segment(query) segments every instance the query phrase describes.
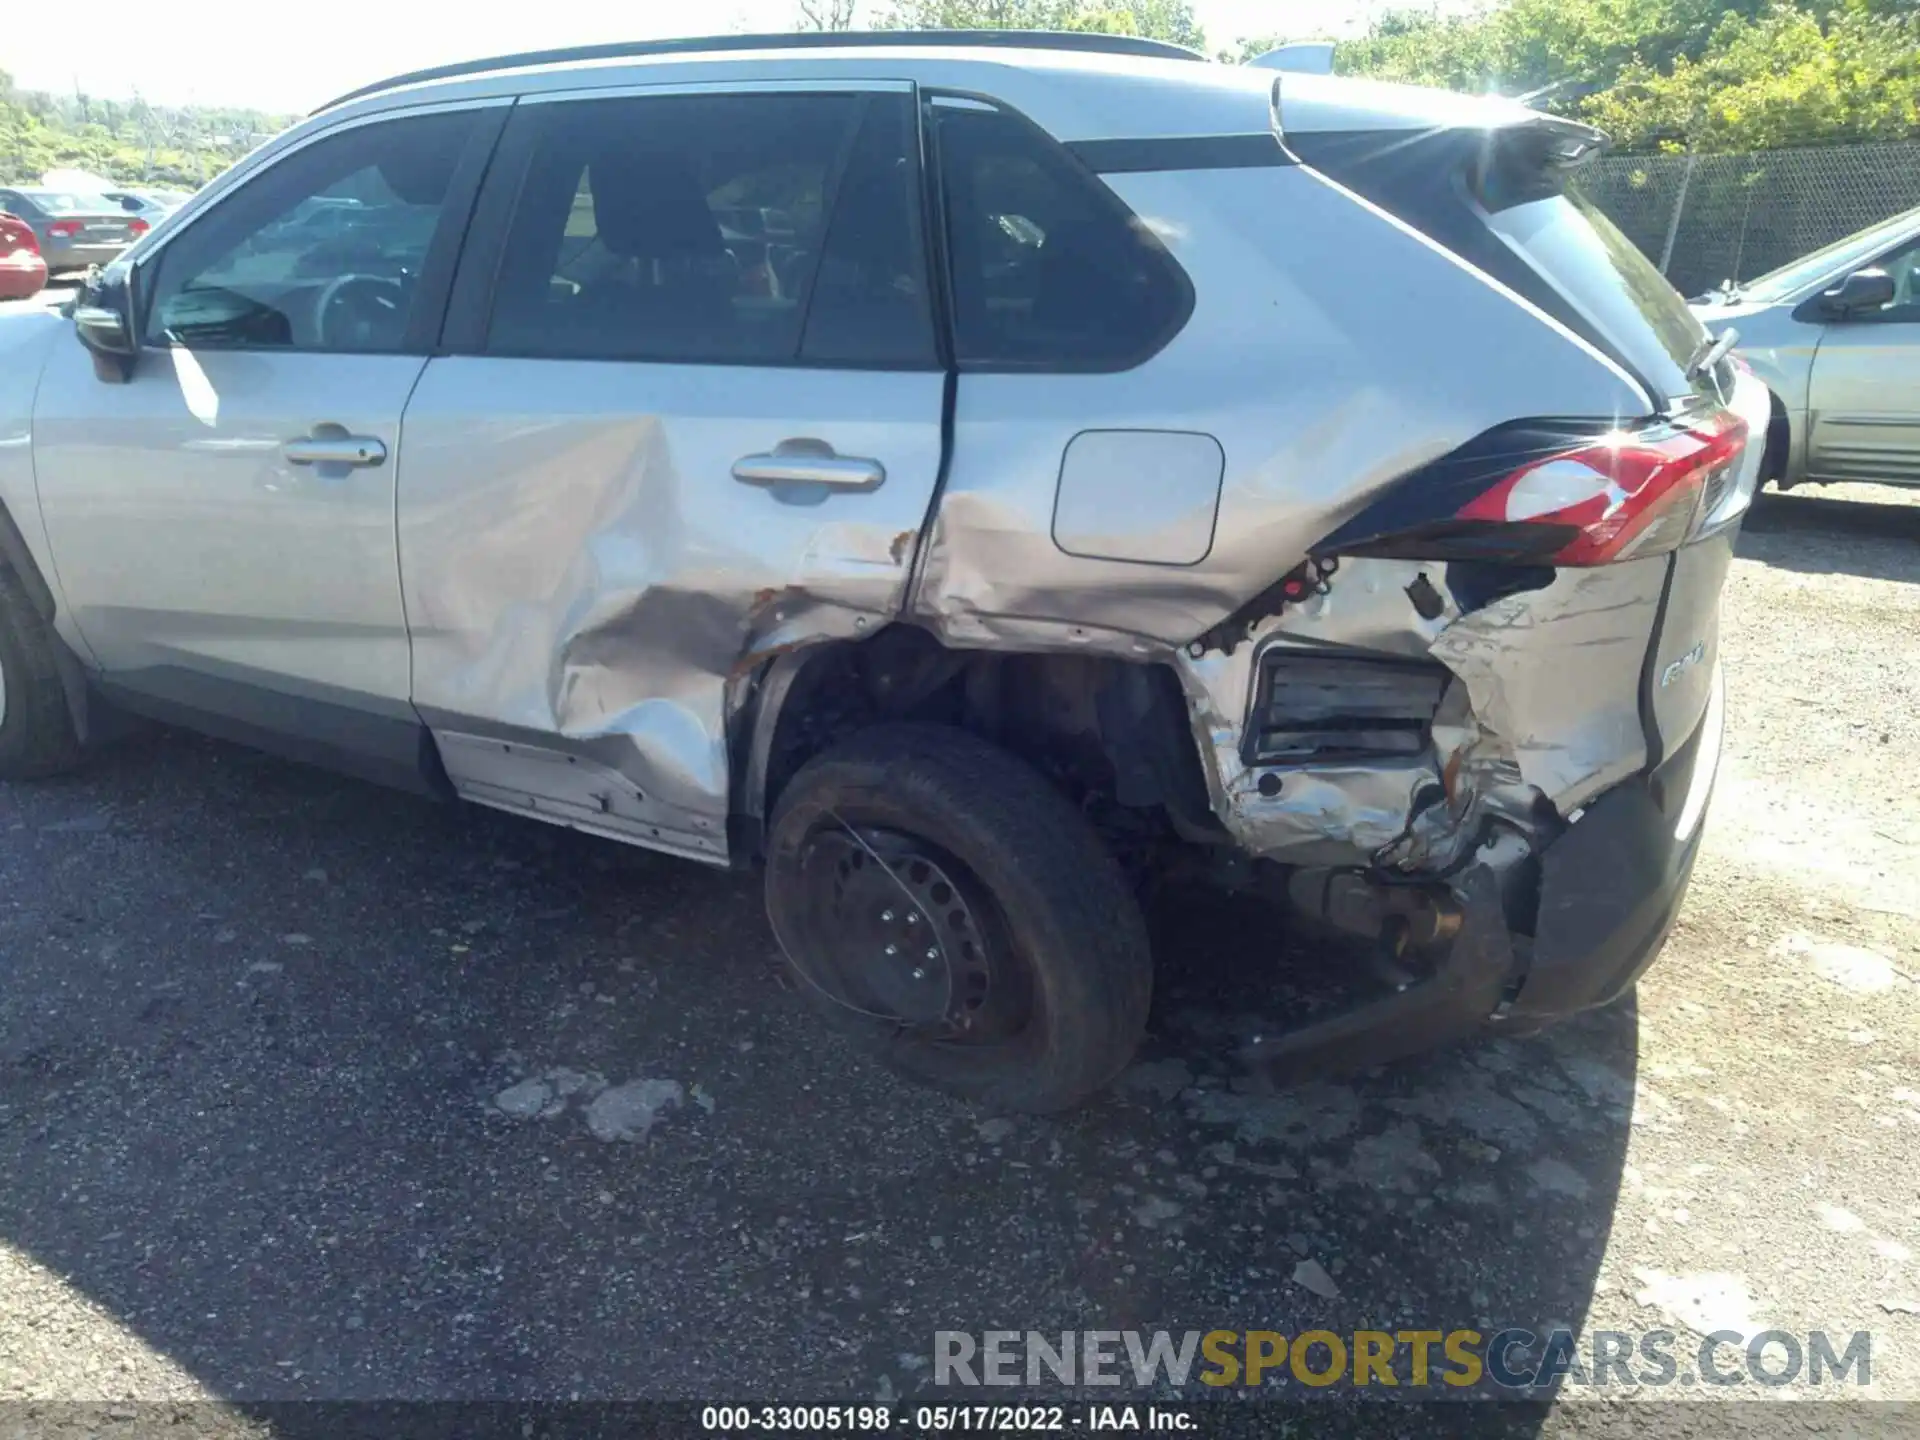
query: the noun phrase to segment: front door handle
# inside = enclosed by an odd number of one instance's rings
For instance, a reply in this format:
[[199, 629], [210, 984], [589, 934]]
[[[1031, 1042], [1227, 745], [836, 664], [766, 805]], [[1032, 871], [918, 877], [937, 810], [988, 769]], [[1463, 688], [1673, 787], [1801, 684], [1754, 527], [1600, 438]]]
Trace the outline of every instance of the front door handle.
[[335, 425], [316, 426], [311, 436], [286, 442], [282, 450], [288, 462], [297, 465], [352, 467], [370, 467], [382, 465], [387, 457], [387, 449], [383, 441], [374, 436], [354, 435]]
[[799, 504], [818, 504], [832, 491], [866, 492], [883, 484], [886, 472], [878, 459], [840, 456], [827, 443], [807, 438], [784, 440], [770, 452], [745, 456], [734, 462], [731, 473], [737, 482], [768, 488], [777, 499]]

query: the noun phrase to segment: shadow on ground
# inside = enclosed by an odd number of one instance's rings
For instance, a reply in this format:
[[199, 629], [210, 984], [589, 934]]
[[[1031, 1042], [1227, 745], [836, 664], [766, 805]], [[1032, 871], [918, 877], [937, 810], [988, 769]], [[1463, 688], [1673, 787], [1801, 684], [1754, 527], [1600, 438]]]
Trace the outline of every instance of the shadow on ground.
[[[1106, 1099], [1059, 1120], [992, 1117], [898, 1083], [831, 1040], [784, 979], [751, 881], [468, 809], [439, 808], [212, 743], [161, 733], [72, 782], [0, 789], [0, 948], [8, 957], [0, 1031], [0, 1238], [217, 1395], [234, 1399], [676, 1397], [870, 1400], [926, 1396], [936, 1329], [1377, 1329], [1579, 1325], [1591, 1299], [1620, 1181], [1635, 1076], [1636, 1020], [1630, 1007], [1592, 1015], [1554, 1032], [1272, 1093], [1229, 1063], [1235, 1037], [1354, 958], [1316, 946], [1289, 948], [1273, 913], [1256, 903], [1177, 901], [1155, 916], [1168, 967], [1145, 1056]], [[41, 1366], [8, 1381], [20, 1394], [115, 1394], [115, 1376]], [[60, 1345], [85, 1350], [88, 1321]]]
[[[1920, 581], [1920, 506], [1907, 502], [1904, 493], [1886, 487], [1848, 486], [1844, 495], [1822, 493], [1822, 487], [1803, 487], [1787, 493], [1767, 491], [1757, 496], [1743, 528], [1738, 548], [1740, 556], [1775, 567], [1811, 573], [1845, 573], [1868, 578], [1912, 582]], [[1903, 551], [1888, 549], [1887, 540], [1911, 542], [1914, 548]]]

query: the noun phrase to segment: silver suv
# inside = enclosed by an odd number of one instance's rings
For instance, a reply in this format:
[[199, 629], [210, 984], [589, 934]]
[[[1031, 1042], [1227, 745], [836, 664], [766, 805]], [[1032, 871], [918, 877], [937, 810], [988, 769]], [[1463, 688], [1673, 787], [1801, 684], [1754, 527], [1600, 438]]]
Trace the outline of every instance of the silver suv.
[[5, 501], [0, 774], [30, 778], [75, 763], [107, 712], [131, 711], [715, 865], [763, 868], [773, 930], [820, 1009], [904, 1071], [995, 1107], [1061, 1108], [1115, 1076], [1143, 1034], [1154, 976], [1139, 892], [1182, 862], [1281, 895], [1378, 958], [1354, 1007], [1253, 1041], [1248, 1058], [1288, 1068], [1360, 1064], [1493, 1027], [1524, 1028], [1621, 995], [1657, 951], [1685, 890], [1720, 744], [1715, 617], [1737, 525], [1757, 481], [1769, 401], [1633, 248], [1565, 188], [1599, 135], [1507, 102], [1224, 64], [1139, 39], [981, 34], [729, 39], [530, 54], [401, 77], [331, 104], [217, 180], [92, 282], [73, 311], [0, 322], [0, 497]]

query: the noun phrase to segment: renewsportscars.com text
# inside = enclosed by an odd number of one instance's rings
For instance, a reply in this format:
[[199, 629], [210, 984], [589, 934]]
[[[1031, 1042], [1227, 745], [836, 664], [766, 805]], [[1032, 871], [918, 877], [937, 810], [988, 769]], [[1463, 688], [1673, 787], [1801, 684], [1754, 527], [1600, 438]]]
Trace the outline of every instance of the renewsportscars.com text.
[[1031, 1331], [935, 1332], [933, 1383], [945, 1386], [1135, 1385], [1278, 1386], [1476, 1387], [1533, 1390], [1555, 1385], [1651, 1387], [1704, 1386], [1868, 1385], [1871, 1381], [1872, 1335], [1864, 1331], [1850, 1334], [1718, 1331], [1700, 1339], [1668, 1330], [1575, 1332], [1560, 1326], [1539, 1332], [1516, 1327], [1488, 1333], [1468, 1329], [1331, 1332], [1320, 1328], [1290, 1335], [1270, 1330], [1035, 1332]]

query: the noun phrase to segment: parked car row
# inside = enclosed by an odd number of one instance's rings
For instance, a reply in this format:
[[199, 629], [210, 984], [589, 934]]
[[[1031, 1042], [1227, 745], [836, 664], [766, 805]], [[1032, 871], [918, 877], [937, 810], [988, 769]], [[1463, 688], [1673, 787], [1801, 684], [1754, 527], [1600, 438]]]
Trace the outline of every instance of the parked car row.
[[10, 213], [0, 210], [0, 300], [25, 299], [37, 294], [47, 281], [47, 268], [34, 231], [25, 221]]
[[0, 187], [0, 300], [31, 298], [53, 277], [111, 261], [190, 197], [181, 191], [138, 189], [95, 192], [58, 187]]

